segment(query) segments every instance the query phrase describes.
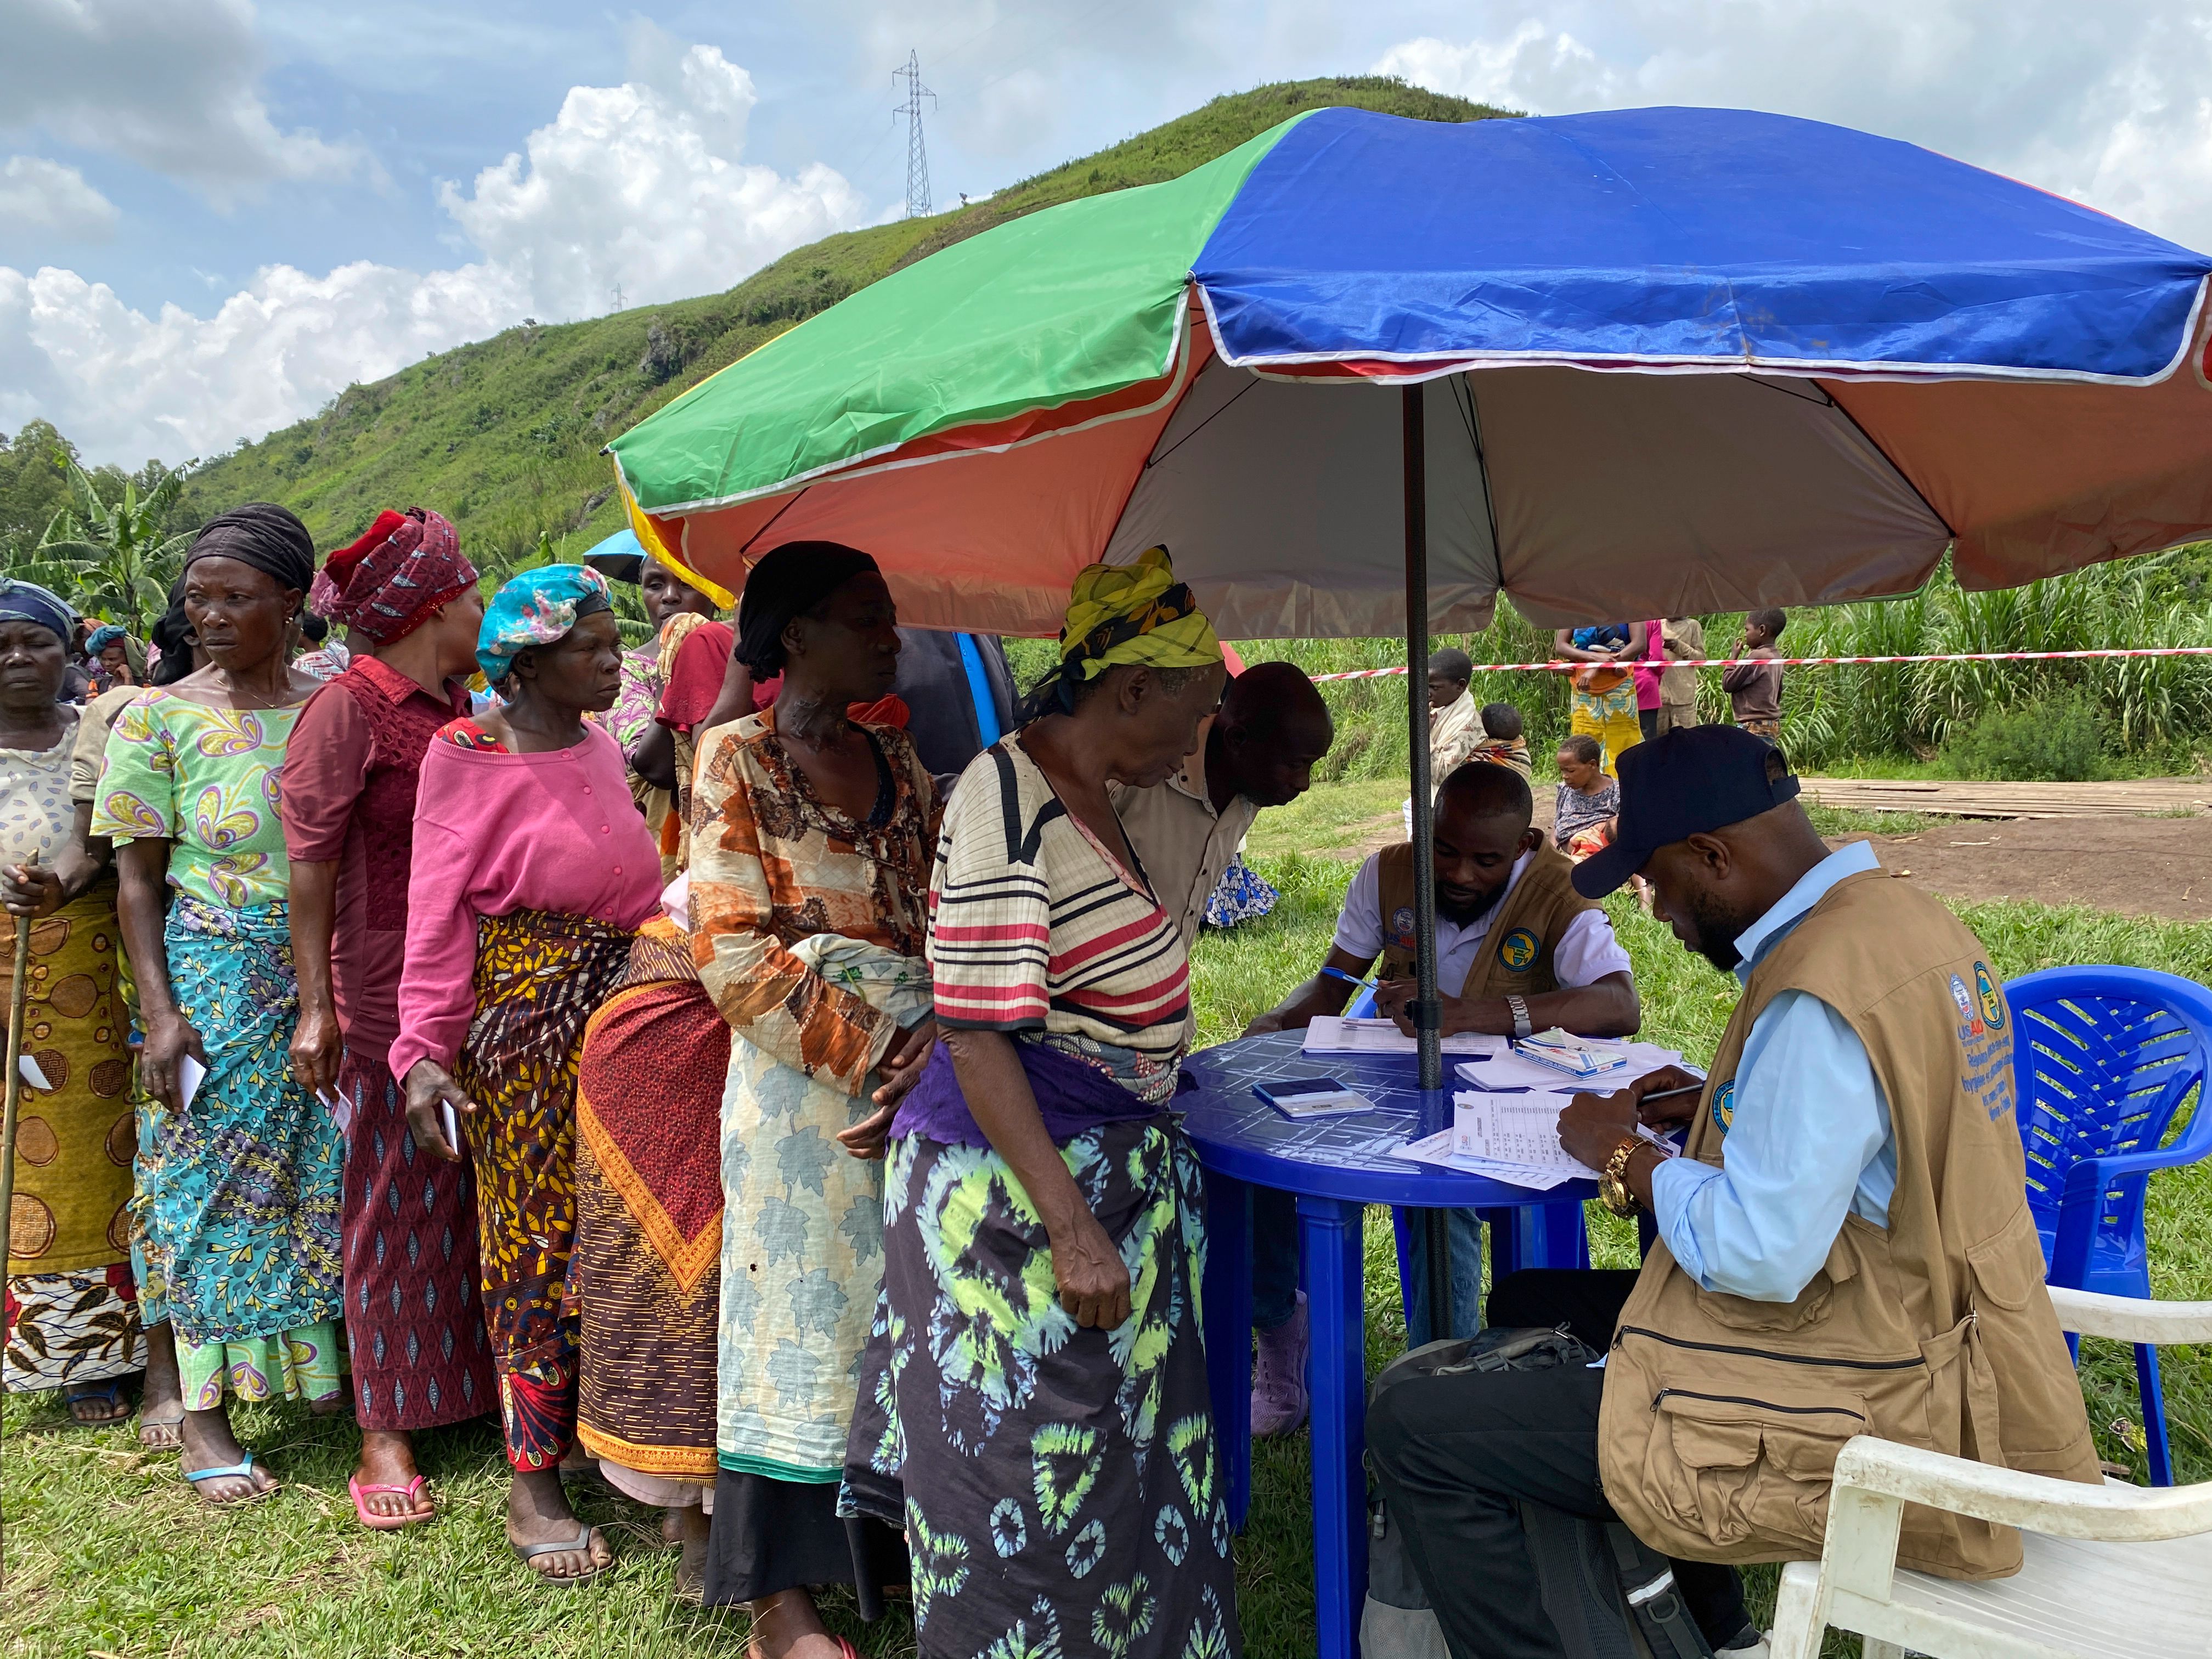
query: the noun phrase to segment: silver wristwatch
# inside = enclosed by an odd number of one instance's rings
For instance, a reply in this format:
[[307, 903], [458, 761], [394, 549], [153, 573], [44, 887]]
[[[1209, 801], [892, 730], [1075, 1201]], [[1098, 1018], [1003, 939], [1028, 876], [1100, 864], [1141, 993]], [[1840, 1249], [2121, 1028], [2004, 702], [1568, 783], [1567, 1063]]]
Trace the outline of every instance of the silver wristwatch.
[[1515, 1037], [1524, 1039], [1534, 1036], [1534, 1029], [1526, 1003], [1521, 996], [1510, 994], [1504, 998], [1513, 1019]]

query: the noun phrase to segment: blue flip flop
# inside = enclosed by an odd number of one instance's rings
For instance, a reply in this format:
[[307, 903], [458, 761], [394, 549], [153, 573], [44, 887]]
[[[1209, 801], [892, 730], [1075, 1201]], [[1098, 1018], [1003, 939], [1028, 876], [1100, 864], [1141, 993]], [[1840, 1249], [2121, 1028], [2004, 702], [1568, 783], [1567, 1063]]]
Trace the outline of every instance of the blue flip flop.
[[[203, 1482], [224, 1478], [240, 1478], [251, 1480], [254, 1464], [253, 1454], [246, 1452], [239, 1464], [198, 1470], [180, 1470], [183, 1478], [198, 1490]], [[218, 1508], [241, 1507], [255, 1504], [274, 1496], [280, 1488], [273, 1486], [266, 1488], [256, 1488], [250, 1496], [227, 1499], [204, 1498], [210, 1507]]]
[[[69, 1408], [72, 1423], [79, 1427], [99, 1428], [125, 1420], [131, 1416], [124, 1388], [119, 1380], [81, 1386], [65, 1395], [64, 1406]], [[80, 1402], [98, 1401], [112, 1407], [126, 1407], [115, 1415], [97, 1419], [83, 1419], [76, 1416], [74, 1407]]]

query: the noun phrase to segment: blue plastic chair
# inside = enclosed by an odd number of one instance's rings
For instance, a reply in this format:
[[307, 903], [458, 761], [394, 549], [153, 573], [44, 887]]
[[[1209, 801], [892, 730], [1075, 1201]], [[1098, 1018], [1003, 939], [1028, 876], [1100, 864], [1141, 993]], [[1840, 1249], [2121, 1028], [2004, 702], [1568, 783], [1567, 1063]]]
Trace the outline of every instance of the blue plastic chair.
[[[2149, 1172], [2191, 1164], [2212, 1153], [2212, 1114], [2202, 1102], [2172, 1146], [2160, 1146], [2178, 1111], [2212, 1067], [2212, 992], [2191, 981], [2157, 971], [2102, 966], [2051, 969], [2023, 976], [2005, 988], [2013, 1014], [2018, 1121], [2027, 1161], [2027, 1195], [2041, 1237], [2051, 1285], [2146, 1299], [2151, 1297], [2144, 1216]], [[2150, 1480], [2159, 1486], [2173, 1482], [2156, 1349], [2137, 1344], [2136, 1355]]]

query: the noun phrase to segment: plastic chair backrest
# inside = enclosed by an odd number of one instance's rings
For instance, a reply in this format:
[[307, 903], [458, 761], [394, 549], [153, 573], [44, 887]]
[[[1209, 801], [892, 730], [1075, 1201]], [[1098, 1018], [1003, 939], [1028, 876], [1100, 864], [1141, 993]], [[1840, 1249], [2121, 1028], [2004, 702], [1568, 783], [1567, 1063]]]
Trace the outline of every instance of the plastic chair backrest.
[[[2158, 1150], [2185, 1099], [2203, 1080], [2212, 1050], [2212, 993], [2193, 981], [2159, 971], [2104, 966], [2055, 968], [2025, 975], [2005, 988], [2014, 1021], [2017, 1115], [2027, 1164], [2027, 1196], [2050, 1255], [2069, 1170], [2081, 1161]], [[2099, 1195], [2091, 1238], [2139, 1254], [2148, 1171], [2119, 1176]]]

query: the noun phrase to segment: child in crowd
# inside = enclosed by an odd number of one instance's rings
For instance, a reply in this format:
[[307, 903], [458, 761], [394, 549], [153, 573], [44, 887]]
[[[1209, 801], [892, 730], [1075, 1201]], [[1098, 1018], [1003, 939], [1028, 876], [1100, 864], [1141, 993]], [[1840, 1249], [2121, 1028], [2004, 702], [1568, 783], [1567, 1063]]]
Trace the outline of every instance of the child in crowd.
[[1575, 733], [1563, 740], [1555, 757], [1561, 778], [1555, 798], [1554, 845], [1577, 864], [1611, 842], [1620, 802], [1618, 781], [1602, 770], [1603, 752], [1596, 739], [1585, 733]]
[[1747, 617], [1740, 656], [1761, 659], [1723, 670], [1723, 686], [1730, 694], [1735, 723], [1771, 742], [1778, 742], [1784, 669], [1768, 660], [1779, 655], [1777, 646], [1787, 623], [1786, 612], [1771, 607], [1753, 611]]
[[1480, 720], [1485, 736], [1473, 749], [1470, 757], [1506, 766], [1518, 772], [1524, 781], [1532, 778], [1531, 761], [1525, 739], [1523, 717], [1516, 705], [1496, 702], [1481, 707]]
[[1431, 779], [1437, 786], [1468, 757], [1485, 736], [1471, 695], [1472, 663], [1466, 652], [1447, 647], [1433, 653], [1428, 662], [1428, 703], [1430, 713]]

